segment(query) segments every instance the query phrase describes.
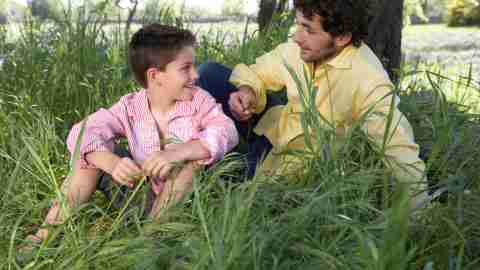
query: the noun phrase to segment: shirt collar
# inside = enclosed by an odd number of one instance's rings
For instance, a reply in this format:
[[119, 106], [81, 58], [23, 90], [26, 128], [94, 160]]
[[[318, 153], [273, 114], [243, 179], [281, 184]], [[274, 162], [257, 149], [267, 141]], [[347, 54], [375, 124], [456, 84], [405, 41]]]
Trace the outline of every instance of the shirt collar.
[[198, 92], [198, 87], [196, 87], [192, 90], [193, 92], [193, 96], [192, 100], [188, 101], [180, 101], [176, 102], [175, 107], [175, 108], [169, 115], [169, 119], [171, 120], [178, 117], [182, 117], [194, 115], [196, 111], [195, 100], [197, 90]]
[[346, 47], [337, 55], [333, 58], [329, 60], [324, 64], [330, 66], [331, 66], [338, 69], [350, 69], [352, 66], [353, 57], [357, 49], [351, 44]]
[[149, 115], [149, 108], [147, 95], [145, 89], [142, 89], [138, 91], [138, 92], [130, 94], [128, 99], [127, 97], [127, 101], [126, 108], [128, 116], [135, 118], [147, 118], [145, 117]]
[[[150, 110], [149, 106], [148, 97], [146, 89], [142, 89], [136, 93], [135, 93], [134, 97], [130, 102], [129, 106], [127, 108], [128, 115], [134, 117], [134, 118], [149, 119], [149, 116], [153, 117]], [[194, 105], [196, 93], [198, 91], [198, 87], [193, 88], [193, 99], [190, 101], [182, 101], [176, 102], [174, 109], [169, 114], [169, 119], [180, 117], [195, 115], [196, 109]]]
[[314, 63], [310, 62], [305, 64], [306, 67], [309, 72], [309, 75], [316, 74], [321, 74], [321, 71], [327, 66], [329, 66], [338, 69], [351, 69], [354, 55], [357, 52], [358, 48], [357, 48], [350, 44], [350, 45], [346, 47], [337, 55], [331, 59], [324, 63], [316, 66], [315, 72], [313, 72], [314, 70]]

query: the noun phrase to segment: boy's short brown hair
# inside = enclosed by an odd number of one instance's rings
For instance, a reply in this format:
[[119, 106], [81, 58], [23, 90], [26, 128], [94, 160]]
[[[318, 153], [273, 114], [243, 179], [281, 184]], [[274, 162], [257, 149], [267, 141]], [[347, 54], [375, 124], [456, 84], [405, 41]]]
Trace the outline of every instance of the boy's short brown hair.
[[128, 51], [128, 60], [130, 67], [134, 74], [136, 81], [144, 87], [148, 87], [147, 83], [146, 72], [149, 68], [155, 67], [160, 70], [164, 70], [167, 64], [174, 60], [180, 50], [185, 47], [195, 45], [196, 41], [195, 37], [191, 31], [168, 25], [154, 24], [149, 24], [151, 25], [144, 26], [133, 35], [130, 41]]

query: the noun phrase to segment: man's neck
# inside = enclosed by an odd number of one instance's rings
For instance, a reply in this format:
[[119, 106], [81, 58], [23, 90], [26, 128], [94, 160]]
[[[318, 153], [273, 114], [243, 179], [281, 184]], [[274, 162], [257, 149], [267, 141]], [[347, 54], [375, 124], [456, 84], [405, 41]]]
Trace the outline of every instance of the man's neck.
[[324, 59], [319, 59], [321, 60], [314, 61], [313, 65], [314, 69], [331, 61], [340, 55], [346, 47], [348, 47], [348, 45], [338, 49], [334, 54]]

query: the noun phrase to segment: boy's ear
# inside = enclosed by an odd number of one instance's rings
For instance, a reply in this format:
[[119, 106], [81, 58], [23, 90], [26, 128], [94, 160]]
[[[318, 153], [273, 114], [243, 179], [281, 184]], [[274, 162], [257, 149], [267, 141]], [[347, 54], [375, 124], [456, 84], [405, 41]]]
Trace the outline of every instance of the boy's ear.
[[350, 33], [346, 33], [348, 34], [345, 34], [334, 37], [334, 42], [336, 47], [339, 48], [347, 46], [351, 41], [352, 39], [352, 34]]
[[160, 72], [157, 68], [153, 67], [147, 69], [146, 74], [146, 79], [149, 83], [154, 81], [158, 79], [159, 76], [161, 76]]

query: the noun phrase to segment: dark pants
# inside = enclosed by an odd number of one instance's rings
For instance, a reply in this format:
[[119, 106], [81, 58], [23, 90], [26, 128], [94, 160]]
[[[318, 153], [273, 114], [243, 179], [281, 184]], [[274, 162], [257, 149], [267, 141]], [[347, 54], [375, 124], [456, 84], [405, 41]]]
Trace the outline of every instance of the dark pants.
[[232, 114], [228, 103], [230, 94], [238, 90], [237, 88], [229, 82], [229, 78], [232, 72], [232, 70], [220, 64], [213, 62], [207, 62], [198, 67], [199, 78], [197, 84], [199, 86], [210, 93], [221, 105], [226, 115], [234, 121], [237, 129], [241, 137], [247, 144], [246, 156], [247, 162], [247, 176], [251, 177], [254, 175], [257, 164], [267, 155], [272, 148], [272, 146], [268, 139], [264, 136], [259, 136], [253, 133], [253, 128], [257, 123], [260, 118], [267, 109], [277, 105], [285, 104], [285, 97], [271, 95], [267, 95], [267, 103], [266, 110], [262, 114], [256, 115], [246, 122], [241, 122], [235, 119]]
[[[104, 194], [106, 198], [110, 201], [113, 209], [119, 210], [123, 208], [126, 204], [133, 193], [134, 189], [124, 186], [116, 185], [111, 175], [102, 171], [97, 183], [97, 190]], [[135, 207], [139, 211], [140, 215], [145, 216], [149, 213], [153, 206], [155, 198], [155, 194], [151, 189], [149, 185], [145, 185], [145, 188], [143, 190], [139, 190], [139, 196], [136, 196], [135, 200], [132, 200], [127, 207], [127, 211], [132, 211]], [[119, 146], [115, 146], [114, 153], [120, 157], [127, 157], [132, 158], [128, 150]]]

